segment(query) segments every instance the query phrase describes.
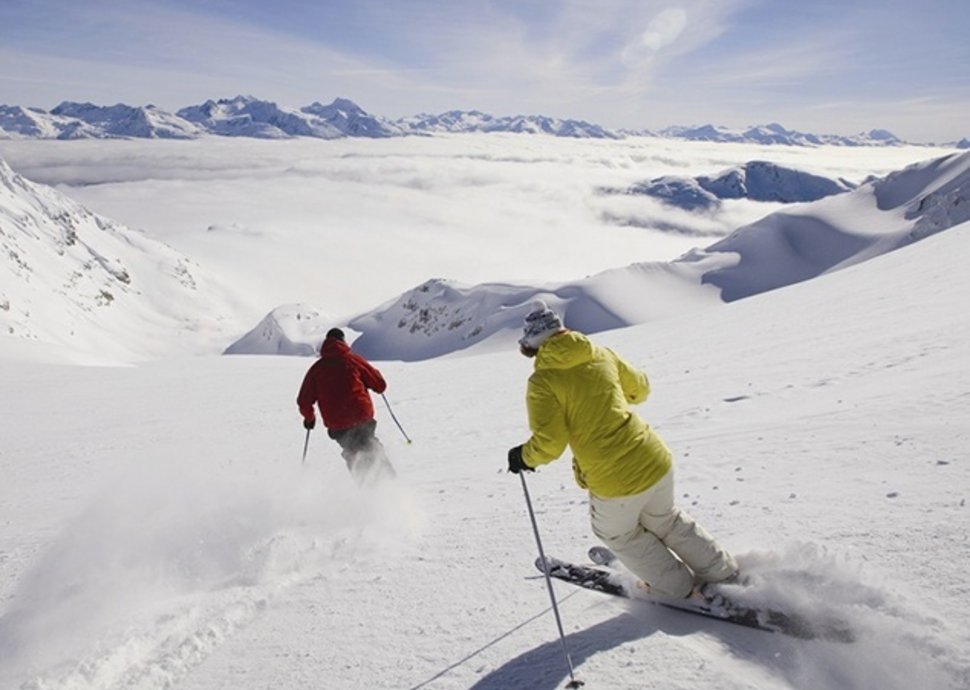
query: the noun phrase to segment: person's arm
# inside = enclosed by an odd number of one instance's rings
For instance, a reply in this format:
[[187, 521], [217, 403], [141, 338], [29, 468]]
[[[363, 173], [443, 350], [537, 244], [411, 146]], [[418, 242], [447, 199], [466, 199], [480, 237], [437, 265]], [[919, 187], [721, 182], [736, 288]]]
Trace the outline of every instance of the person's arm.
[[311, 367], [306, 373], [297, 398], [297, 404], [301, 414], [306, 421], [311, 422], [315, 420], [314, 408], [313, 406], [316, 400], [316, 393], [314, 381], [315, 367]]
[[568, 443], [568, 434], [564, 411], [557, 398], [546, 382], [533, 375], [529, 381], [526, 398], [529, 424], [532, 435], [522, 448], [522, 454], [525, 464], [533, 468], [553, 461], [561, 456]]
[[645, 401], [650, 392], [650, 388], [649, 381], [645, 373], [639, 371], [611, 350], [607, 350], [617, 363], [620, 385], [626, 399], [630, 404], [639, 404]]
[[381, 395], [386, 389], [387, 385], [380, 371], [377, 369], [361, 356], [355, 353], [351, 353], [352, 358], [358, 370], [361, 380], [367, 388]]

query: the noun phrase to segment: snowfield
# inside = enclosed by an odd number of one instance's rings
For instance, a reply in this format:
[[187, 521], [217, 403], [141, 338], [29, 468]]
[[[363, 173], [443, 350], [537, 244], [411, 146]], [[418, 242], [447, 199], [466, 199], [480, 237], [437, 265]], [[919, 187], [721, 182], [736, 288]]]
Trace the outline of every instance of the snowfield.
[[[378, 431], [399, 474], [399, 481], [371, 492], [356, 489], [333, 442], [317, 429], [301, 464], [304, 435], [294, 401], [308, 357], [171, 355], [129, 366], [65, 366], [64, 346], [0, 335], [0, 687], [22, 690], [336, 688], [554, 690], [569, 680], [544, 581], [532, 564], [537, 551], [518, 478], [505, 472], [506, 450], [527, 438], [523, 391], [532, 363], [517, 354], [509, 332], [452, 356], [377, 363], [390, 384], [386, 396], [414, 444], [407, 444], [378, 398]], [[965, 690], [970, 684], [969, 508], [970, 380], [970, 223], [951, 213], [952, 226], [905, 246], [789, 286], [726, 303], [709, 300], [592, 336], [649, 373], [654, 393], [639, 410], [675, 451], [679, 501], [738, 557], [752, 584], [734, 593], [744, 601], [788, 607], [810, 617], [838, 613], [858, 635], [855, 643], [791, 640], [555, 584], [575, 673], [589, 688], [715, 690]], [[209, 234], [201, 241], [174, 229], [180, 223], [236, 222], [212, 215], [227, 198], [269, 213], [271, 201], [244, 196], [255, 188], [252, 176], [233, 184], [218, 172], [194, 189], [182, 182], [141, 179], [78, 188], [53, 179], [71, 166], [53, 158], [94, 155], [89, 174], [104, 174], [112, 157], [140, 151], [139, 169], [174, 142], [57, 149], [43, 141], [0, 147], [12, 168], [63, 193], [196, 261], [208, 277], [237, 289], [235, 324], [288, 303], [279, 287], [243, 311], [239, 295], [276, 281], [298, 284], [289, 262], [299, 248], [279, 245], [284, 229], [251, 236], [245, 253]], [[475, 273], [508, 262], [509, 277], [534, 265], [533, 292], [565, 278], [524, 257], [508, 238], [484, 243], [478, 233], [511, 185], [511, 177], [480, 194], [470, 209], [483, 215], [458, 225], [439, 255], [451, 279], [475, 284]], [[547, 554], [581, 561], [592, 543], [584, 493], [573, 484], [567, 457], [526, 477]], [[537, 143], [527, 138], [523, 147], [557, 151], [558, 159], [515, 164], [546, 172], [544, 186], [512, 196], [510, 217], [534, 200], [533, 219], [561, 219], [560, 203], [590, 169], [589, 186], [603, 184], [612, 142]], [[802, 152], [804, 168], [858, 181], [924, 160], [854, 159], [855, 176], [829, 152]], [[395, 207], [413, 219], [449, 216], [451, 194], [433, 185], [423, 208], [399, 199], [375, 210], [370, 195], [356, 202], [370, 221]], [[384, 301], [441, 274], [429, 272], [420, 281], [392, 274], [394, 252], [372, 258]], [[749, 230], [773, 210], [743, 200], [707, 225], [744, 215]], [[324, 321], [375, 308], [321, 300], [314, 314]], [[658, 254], [628, 255], [629, 261], [669, 261], [687, 248], [666, 244]], [[292, 219], [313, 206], [302, 187], [292, 189], [296, 203], [279, 211]], [[293, 177], [263, 172], [266, 195], [282, 194]], [[480, 265], [466, 266], [451, 247], [476, 242]], [[893, 241], [916, 223], [902, 206], [894, 212]], [[293, 306], [284, 314], [310, 337], [316, 324]], [[640, 296], [623, 282], [600, 296], [633, 301]], [[702, 173], [719, 150], [710, 144], [689, 166]], [[764, 152], [726, 148], [724, 157], [764, 160]], [[146, 223], [152, 198], [168, 229]], [[616, 176], [642, 179], [662, 172], [639, 167]], [[388, 141], [400, 171], [415, 162]], [[950, 210], [967, 203], [944, 184]], [[894, 209], [910, 197], [876, 200]], [[561, 231], [570, 240], [584, 231], [575, 225]], [[221, 194], [201, 205], [203, 190]], [[158, 169], [181, 164], [163, 156]], [[365, 256], [350, 242], [347, 257]]]

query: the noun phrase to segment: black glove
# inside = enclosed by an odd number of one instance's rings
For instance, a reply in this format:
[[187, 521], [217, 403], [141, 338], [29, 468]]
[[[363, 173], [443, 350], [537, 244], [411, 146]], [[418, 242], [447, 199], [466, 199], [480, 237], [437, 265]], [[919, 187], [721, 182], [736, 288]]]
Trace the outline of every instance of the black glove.
[[524, 471], [534, 472], [535, 468], [529, 466], [524, 462], [522, 454], [522, 446], [520, 445], [510, 449], [508, 452], [508, 471], [515, 474]]
[[304, 428], [308, 430], [314, 429], [315, 425], [315, 418], [311, 419], [304, 418], [303, 423]]

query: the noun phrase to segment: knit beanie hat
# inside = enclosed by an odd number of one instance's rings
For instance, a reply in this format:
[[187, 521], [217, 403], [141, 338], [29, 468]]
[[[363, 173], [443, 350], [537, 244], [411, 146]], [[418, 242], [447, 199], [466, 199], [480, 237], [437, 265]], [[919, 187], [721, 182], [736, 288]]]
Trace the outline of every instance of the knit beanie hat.
[[341, 329], [337, 328], [331, 328], [326, 334], [325, 339], [329, 339], [333, 338], [341, 341], [345, 341], [345, 334]]
[[523, 333], [523, 337], [518, 341], [521, 346], [536, 350], [552, 335], [563, 329], [563, 324], [558, 314], [549, 308], [543, 300], [536, 300], [532, 305], [530, 311], [525, 317]]

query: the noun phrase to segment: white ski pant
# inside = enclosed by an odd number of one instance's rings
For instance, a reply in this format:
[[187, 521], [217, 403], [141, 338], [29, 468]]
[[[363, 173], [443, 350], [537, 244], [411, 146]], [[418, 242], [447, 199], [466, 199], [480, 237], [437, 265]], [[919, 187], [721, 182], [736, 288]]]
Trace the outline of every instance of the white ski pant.
[[735, 559], [719, 546], [710, 535], [685, 512], [674, 505], [673, 488], [673, 472], [672, 468], [659, 482], [642, 493], [626, 497], [606, 498], [590, 493], [591, 524], [594, 534], [606, 544], [629, 570], [649, 585], [652, 592], [678, 598], [689, 596], [695, 580], [716, 582], [730, 577], [738, 568]]

